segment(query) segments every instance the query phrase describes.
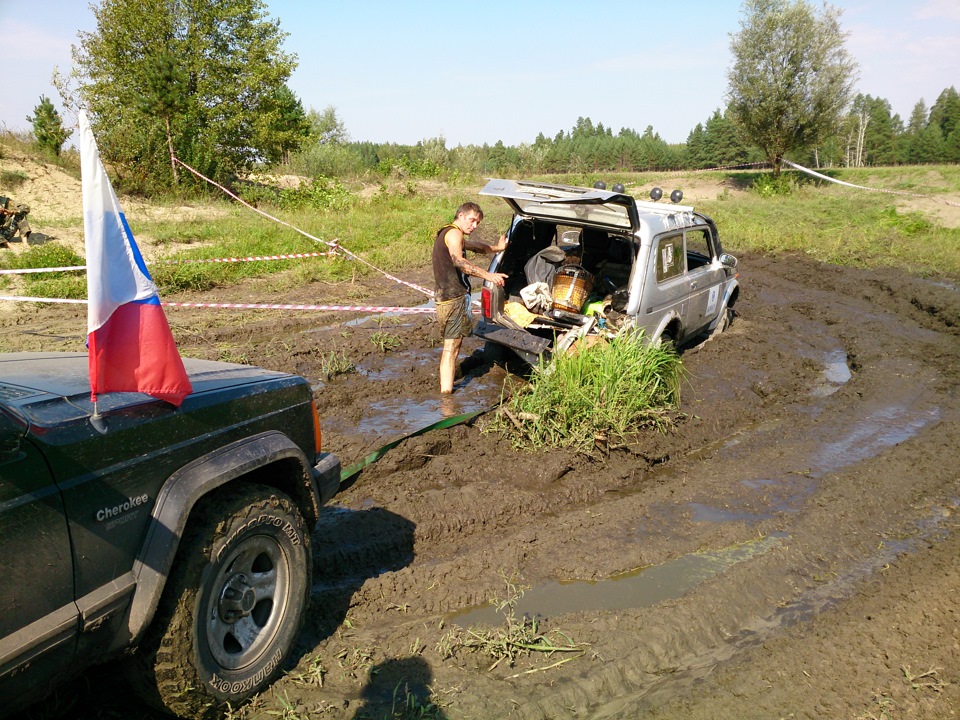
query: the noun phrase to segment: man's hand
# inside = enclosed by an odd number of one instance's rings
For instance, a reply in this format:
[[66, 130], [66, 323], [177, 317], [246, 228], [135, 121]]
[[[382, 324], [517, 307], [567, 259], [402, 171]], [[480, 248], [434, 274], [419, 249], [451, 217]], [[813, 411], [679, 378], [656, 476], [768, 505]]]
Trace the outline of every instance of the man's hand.
[[490, 272], [484, 274], [484, 279], [491, 282], [495, 285], [501, 287], [504, 285], [505, 281], [508, 277], [508, 275], [503, 273], [488, 273]]

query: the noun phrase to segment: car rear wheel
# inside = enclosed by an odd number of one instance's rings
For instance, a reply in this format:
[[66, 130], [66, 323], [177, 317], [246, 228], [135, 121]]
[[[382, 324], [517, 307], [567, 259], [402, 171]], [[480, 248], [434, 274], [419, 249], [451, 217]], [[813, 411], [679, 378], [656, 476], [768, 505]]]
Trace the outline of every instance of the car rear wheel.
[[187, 534], [182, 541], [154, 622], [137, 651], [136, 684], [152, 702], [182, 717], [201, 718], [212, 716], [226, 702], [236, 705], [265, 688], [281, 670], [300, 631], [309, 600], [312, 571], [309, 538], [304, 521], [290, 499], [266, 486], [246, 485], [226, 490], [199, 502], [192, 512]]

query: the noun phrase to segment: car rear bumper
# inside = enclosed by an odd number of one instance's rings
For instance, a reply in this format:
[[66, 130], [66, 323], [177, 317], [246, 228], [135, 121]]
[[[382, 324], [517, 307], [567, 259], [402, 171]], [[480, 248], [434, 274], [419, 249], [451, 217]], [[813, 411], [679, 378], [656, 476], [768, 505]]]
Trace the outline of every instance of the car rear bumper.
[[338, 457], [331, 453], [322, 453], [317, 456], [316, 465], [311, 469], [321, 498], [321, 504], [324, 504], [336, 494], [340, 483], [341, 463]]

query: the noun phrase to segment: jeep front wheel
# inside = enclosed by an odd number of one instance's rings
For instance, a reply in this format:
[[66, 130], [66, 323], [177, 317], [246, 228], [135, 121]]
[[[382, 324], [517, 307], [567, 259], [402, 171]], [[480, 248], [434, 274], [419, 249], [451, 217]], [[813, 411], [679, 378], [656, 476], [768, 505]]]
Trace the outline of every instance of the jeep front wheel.
[[147, 691], [149, 699], [182, 717], [203, 718], [228, 701], [235, 705], [265, 688], [279, 673], [302, 626], [311, 590], [311, 555], [304, 521], [290, 499], [268, 487], [247, 485], [229, 489], [199, 502], [192, 512], [188, 531], [181, 544], [156, 617], [138, 651], [140, 676], [136, 684]]

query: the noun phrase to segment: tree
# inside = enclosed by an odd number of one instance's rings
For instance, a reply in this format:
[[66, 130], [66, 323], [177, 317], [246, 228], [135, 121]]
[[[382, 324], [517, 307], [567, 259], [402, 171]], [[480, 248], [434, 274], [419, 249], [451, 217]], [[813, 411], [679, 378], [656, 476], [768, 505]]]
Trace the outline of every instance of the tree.
[[172, 154], [206, 174], [225, 180], [280, 148], [289, 149], [295, 140], [280, 135], [285, 129], [271, 120], [292, 107], [284, 93], [285, 84], [296, 64], [295, 57], [279, 49], [285, 36], [276, 20], [268, 19], [263, 0], [194, 0], [185, 3], [166, 0], [104, 0], [92, 7], [97, 25], [95, 32], [79, 32], [80, 44], [72, 48], [78, 101], [85, 106], [97, 133], [101, 153], [122, 177], [144, 188], [169, 186], [173, 180], [167, 158]]
[[321, 113], [312, 108], [308, 113], [308, 118], [311, 128], [311, 137], [322, 145], [345, 143], [349, 139], [344, 122], [338, 117], [335, 106], [329, 104]]
[[954, 162], [960, 161], [960, 95], [954, 87], [950, 87], [942, 92], [930, 110], [929, 121], [930, 125], [938, 126], [944, 143], [941, 161]]
[[728, 105], [732, 118], [748, 138], [762, 149], [778, 176], [786, 153], [814, 146], [836, 132], [852, 94], [857, 65], [844, 47], [846, 36], [839, 24], [840, 11], [825, 4], [820, 15], [804, 0], [745, 0], [741, 30], [730, 37], [734, 63], [728, 74]]
[[287, 85], [283, 84], [275, 90], [273, 94], [266, 98], [256, 119], [257, 146], [262, 149], [263, 156], [268, 162], [275, 163], [283, 162], [289, 165], [291, 151], [298, 149], [312, 136], [312, 124], [299, 99]]
[[63, 145], [73, 132], [63, 127], [61, 116], [52, 103], [46, 96], [41, 95], [39, 104], [34, 108], [34, 116], [25, 118], [33, 125], [33, 132], [38, 144], [43, 148], [52, 152], [54, 156], [59, 156]]

